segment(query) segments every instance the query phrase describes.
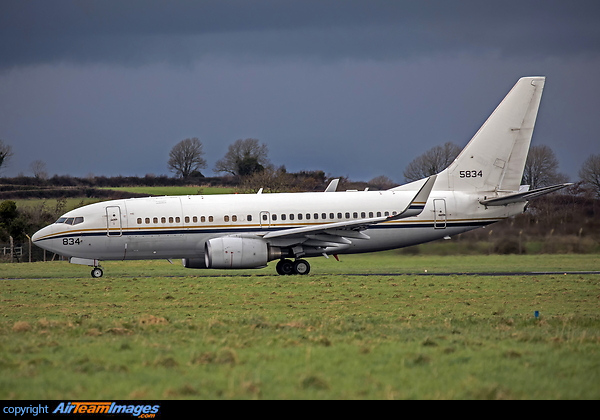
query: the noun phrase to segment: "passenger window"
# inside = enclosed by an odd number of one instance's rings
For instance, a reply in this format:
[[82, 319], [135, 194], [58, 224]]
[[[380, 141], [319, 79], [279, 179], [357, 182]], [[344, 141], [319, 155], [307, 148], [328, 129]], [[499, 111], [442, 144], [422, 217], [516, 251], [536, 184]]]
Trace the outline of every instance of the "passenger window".
[[213, 222], [214, 219], [213, 216], [209, 216], [208, 220], [210, 221], [208, 222]]
[[224, 220], [225, 222], [229, 222], [229, 216], [225, 215], [227, 216], [224, 216]]
[[158, 222], [158, 218], [156, 217], [153, 218], [153, 223], [157, 224]]
[[247, 221], [250, 221], [248, 222], [252, 221], [252, 216], [251, 215], [247, 215]]
[[299, 213], [298, 216], [298, 220], [302, 220], [303, 219], [303, 215]]
[[145, 218], [145, 222], [146, 224], [150, 224], [150, 218]]
[[169, 217], [169, 223], [173, 223], [174, 222], [174, 218], [173, 217]]
[[137, 224], [142, 224], [142, 218], [137, 218]]
[[281, 220], [286, 220], [286, 214], [282, 214], [281, 216]]
[[176, 217], [175, 220], [176, 223], [180, 223], [181, 220], [180, 217]]
[[366, 218], [366, 213], [365, 212], [361, 212], [361, 218]]
[[353, 213], [353, 218], [357, 219], [358, 217], [358, 213], [356, 212]]
[[161, 223], [165, 224], [166, 222], [166, 217], [162, 217], [161, 219]]
[[385, 211], [384, 215], [387, 217], [388, 215], [389, 217], [389, 211]]
[[342, 213], [337, 213], [337, 216], [340, 220], [342, 217]]
[[373, 212], [369, 212], [369, 216], [370, 218], [374, 217], [374, 216]]
[[290, 220], [294, 220], [294, 214], [290, 214], [289, 217]]
[[381, 217], [381, 212], [379, 211], [375, 214], [377, 214], [377, 217]]
[[206, 222], [206, 217], [205, 216], [201, 216], [201, 222], [204, 223]]
[[306, 219], [309, 220], [311, 219], [311, 217], [310, 213], [307, 213], [306, 215]]
[[189, 223], [190, 221], [190, 220], [189, 216], [185, 216], [185, 220], [184, 218], [185, 223]]
[[277, 215], [275, 214], [272, 215], [272, 220], [275, 221], [277, 220]]
[[267, 221], [268, 218], [266, 214], [263, 214], [262, 217], [263, 220], [266, 221]]
[[350, 218], [350, 214], [351, 213], [347, 212], [346, 211], [345, 216], [348, 220]]
[[237, 215], [233, 215], [232, 217], [232, 221], [235, 222], [237, 221]]
[[192, 220], [195, 224], [196, 222], [197, 224], [198, 220], [197, 216], [193, 216]]

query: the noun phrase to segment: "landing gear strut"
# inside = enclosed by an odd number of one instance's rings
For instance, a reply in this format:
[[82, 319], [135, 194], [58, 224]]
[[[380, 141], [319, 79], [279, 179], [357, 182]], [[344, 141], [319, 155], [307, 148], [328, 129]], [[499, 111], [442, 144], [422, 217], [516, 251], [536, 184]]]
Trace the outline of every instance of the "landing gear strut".
[[282, 259], [277, 263], [276, 268], [278, 274], [283, 275], [291, 275], [295, 274], [304, 275], [308, 274], [310, 271], [310, 265], [307, 261], [302, 259], [298, 259], [294, 261], [287, 259]]

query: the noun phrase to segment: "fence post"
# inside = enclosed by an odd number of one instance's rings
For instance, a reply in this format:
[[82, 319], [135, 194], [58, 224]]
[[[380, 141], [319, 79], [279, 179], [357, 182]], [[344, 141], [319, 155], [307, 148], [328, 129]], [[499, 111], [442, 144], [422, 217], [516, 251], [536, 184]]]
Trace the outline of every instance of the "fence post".
[[9, 238], [11, 253], [10, 262], [13, 263], [14, 253], [14, 246], [13, 237], [11, 236], [9, 236]]
[[32, 261], [32, 257], [31, 255], [32, 249], [32, 242], [31, 237], [27, 234], [25, 232], [25, 235], [28, 239], [28, 247], [29, 263], [33, 262]]

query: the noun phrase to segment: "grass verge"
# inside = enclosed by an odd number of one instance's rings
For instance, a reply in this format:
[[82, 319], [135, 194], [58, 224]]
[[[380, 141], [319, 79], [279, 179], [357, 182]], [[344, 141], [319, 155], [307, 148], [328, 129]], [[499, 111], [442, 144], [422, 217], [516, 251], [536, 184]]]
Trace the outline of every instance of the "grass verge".
[[[598, 306], [600, 279], [598, 275], [417, 276], [425, 264], [433, 271], [455, 272], [464, 267], [531, 268], [546, 272], [548, 265], [582, 269], [596, 265], [592, 256], [572, 255], [530, 261], [525, 256], [463, 257], [406, 257], [385, 253], [368, 256], [342, 257], [342, 263], [323, 259], [315, 260], [311, 276], [279, 277], [266, 270], [251, 272], [257, 275], [195, 276], [206, 272], [188, 270], [162, 262], [106, 263], [106, 277], [94, 280], [85, 268], [64, 263], [1, 264], [2, 273], [24, 271], [21, 280], [0, 280], [1, 319], [0, 324], [0, 398], [9, 399], [368, 399], [599, 399], [600, 366], [599, 361], [600, 321]], [[391, 261], [414, 274], [353, 276], [347, 274], [359, 267], [368, 272], [391, 266]], [[337, 266], [351, 271], [324, 272]]]

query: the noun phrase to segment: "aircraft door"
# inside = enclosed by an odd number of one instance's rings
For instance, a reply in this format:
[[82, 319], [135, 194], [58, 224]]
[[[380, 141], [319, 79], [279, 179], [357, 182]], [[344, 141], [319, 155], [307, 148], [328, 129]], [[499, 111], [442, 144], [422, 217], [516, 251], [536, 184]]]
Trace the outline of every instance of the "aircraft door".
[[445, 229], [447, 222], [446, 203], [445, 199], [433, 199], [434, 209], [434, 229]]
[[106, 206], [107, 226], [107, 236], [112, 237], [118, 237], [122, 236], [121, 208], [118, 206]]

